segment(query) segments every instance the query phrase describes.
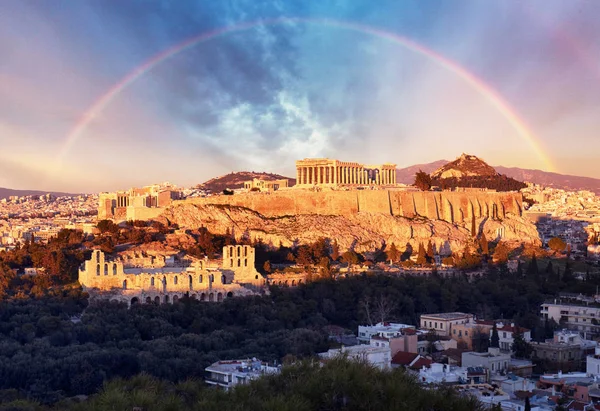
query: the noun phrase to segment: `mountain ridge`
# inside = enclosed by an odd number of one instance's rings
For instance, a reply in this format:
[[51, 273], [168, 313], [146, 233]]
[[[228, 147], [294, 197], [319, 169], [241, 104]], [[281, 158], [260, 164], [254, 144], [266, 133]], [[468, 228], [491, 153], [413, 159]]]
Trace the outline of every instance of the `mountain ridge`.
[[53, 191], [36, 190], [18, 189], [12, 189], [8, 188], [0, 187], [0, 200], [7, 198], [11, 196], [18, 196], [18, 197], [34, 195], [42, 195], [49, 194], [53, 195], [57, 197], [67, 196], [72, 197], [82, 195], [79, 193], [69, 193]]

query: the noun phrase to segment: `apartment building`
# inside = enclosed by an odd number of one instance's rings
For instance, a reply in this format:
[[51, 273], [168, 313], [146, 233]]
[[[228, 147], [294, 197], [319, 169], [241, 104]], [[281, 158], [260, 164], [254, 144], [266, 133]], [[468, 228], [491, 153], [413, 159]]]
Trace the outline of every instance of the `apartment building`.
[[420, 316], [420, 324], [422, 329], [435, 331], [436, 334], [442, 336], [451, 336], [452, 332], [452, 326], [460, 324], [465, 324], [474, 321], [474, 315], [460, 312], [453, 312], [451, 313], [446, 313], [424, 314]]
[[578, 331], [587, 338], [595, 337], [600, 335], [600, 305], [588, 305], [558, 302], [552, 303], [544, 303], [541, 307], [541, 315], [543, 319], [552, 319], [571, 330]]

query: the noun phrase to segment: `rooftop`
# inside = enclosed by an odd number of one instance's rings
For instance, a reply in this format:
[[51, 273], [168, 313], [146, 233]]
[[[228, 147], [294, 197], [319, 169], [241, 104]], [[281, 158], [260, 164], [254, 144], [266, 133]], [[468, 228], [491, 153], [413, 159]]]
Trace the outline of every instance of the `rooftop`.
[[427, 318], [443, 320], [454, 320], [466, 318], [472, 318], [474, 314], [470, 314], [459, 312], [452, 312], [450, 313], [440, 313], [422, 314], [421, 317], [423, 318]]

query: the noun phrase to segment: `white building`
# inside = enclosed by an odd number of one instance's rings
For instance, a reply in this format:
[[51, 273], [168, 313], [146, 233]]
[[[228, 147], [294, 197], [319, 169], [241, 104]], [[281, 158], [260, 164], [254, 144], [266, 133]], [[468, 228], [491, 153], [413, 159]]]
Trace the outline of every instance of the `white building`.
[[430, 368], [424, 367], [419, 371], [419, 382], [427, 384], [454, 383], [464, 384], [468, 382], [468, 372], [466, 368], [454, 366], [446, 364], [432, 363]]
[[511, 358], [509, 354], [504, 354], [500, 352], [499, 348], [493, 348], [489, 347], [487, 353], [467, 352], [462, 353], [462, 366], [467, 368], [470, 367], [481, 367], [489, 370], [490, 374], [494, 374], [507, 371]]
[[358, 341], [361, 343], [368, 344], [372, 336], [377, 335], [387, 338], [392, 338], [404, 334], [404, 330], [410, 329], [415, 330], [415, 326], [397, 323], [379, 323], [374, 326], [358, 326]]
[[452, 325], [469, 323], [474, 321], [474, 315], [458, 312], [454, 312], [450, 313], [422, 314], [420, 317], [420, 325], [422, 329], [435, 331], [437, 335], [446, 336], [450, 336]]
[[280, 371], [280, 366], [270, 366], [255, 359], [224, 361], [219, 361], [206, 368], [207, 376], [205, 380], [207, 384], [216, 386], [228, 390], [238, 384], [243, 384], [267, 374], [278, 374]]
[[382, 346], [378, 347], [369, 345], [357, 345], [355, 346], [343, 347], [336, 349], [331, 349], [324, 353], [320, 353], [319, 356], [323, 359], [332, 359], [338, 357], [346, 357], [353, 360], [365, 361], [369, 364], [381, 369], [391, 369], [391, 350], [389, 346]]
[[595, 353], [595, 354], [591, 356], [587, 356], [586, 361], [586, 373], [591, 376], [600, 376], [600, 348], [596, 346]]
[[569, 329], [578, 331], [586, 336], [595, 336], [600, 334], [600, 307], [594, 306], [580, 305], [554, 302], [556, 303], [544, 303], [541, 307], [541, 315], [543, 319], [552, 319], [558, 323], [565, 324]]
[[[499, 323], [497, 326], [499, 338], [499, 346], [500, 350], [504, 352], [508, 352], [512, 353], [512, 346], [514, 342], [514, 334], [518, 331], [513, 323], [505, 325], [503, 323]], [[519, 326], [519, 332], [521, 332], [525, 341], [527, 342], [531, 342], [531, 331], [528, 329]]]

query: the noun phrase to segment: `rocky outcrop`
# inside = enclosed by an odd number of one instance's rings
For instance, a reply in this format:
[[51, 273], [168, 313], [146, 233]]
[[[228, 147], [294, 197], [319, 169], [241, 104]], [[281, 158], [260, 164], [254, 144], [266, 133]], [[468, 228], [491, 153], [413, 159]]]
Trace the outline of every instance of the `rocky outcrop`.
[[[402, 250], [408, 242], [415, 248], [421, 242], [425, 244], [430, 241], [444, 254], [462, 249], [471, 238], [470, 228], [440, 220], [427, 219], [422, 217], [410, 218], [382, 213], [360, 212], [348, 215], [333, 215], [303, 214], [291, 216], [267, 217], [247, 208], [237, 206], [213, 204], [195, 204], [182, 202], [174, 204], [166, 209], [159, 219], [166, 223], [176, 223], [180, 228], [195, 229], [203, 227], [216, 234], [224, 234], [228, 231], [237, 237], [248, 236], [252, 239], [261, 239], [266, 243], [289, 246], [295, 243], [310, 243], [324, 237], [336, 240], [343, 251], [352, 247], [359, 252], [370, 251], [393, 242]], [[486, 218], [479, 220], [479, 226], [490, 240], [502, 234], [505, 239], [533, 243], [540, 242], [534, 226], [522, 218], [508, 214], [502, 222], [495, 221]]]
[[490, 166], [482, 160], [475, 156], [466, 154], [462, 154], [458, 159], [442, 166], [431, 174], [432, 178], [436, 179], [455, 178], [459, 178], [473, 176], [496, 176], [498, 174], [494, 168]]

